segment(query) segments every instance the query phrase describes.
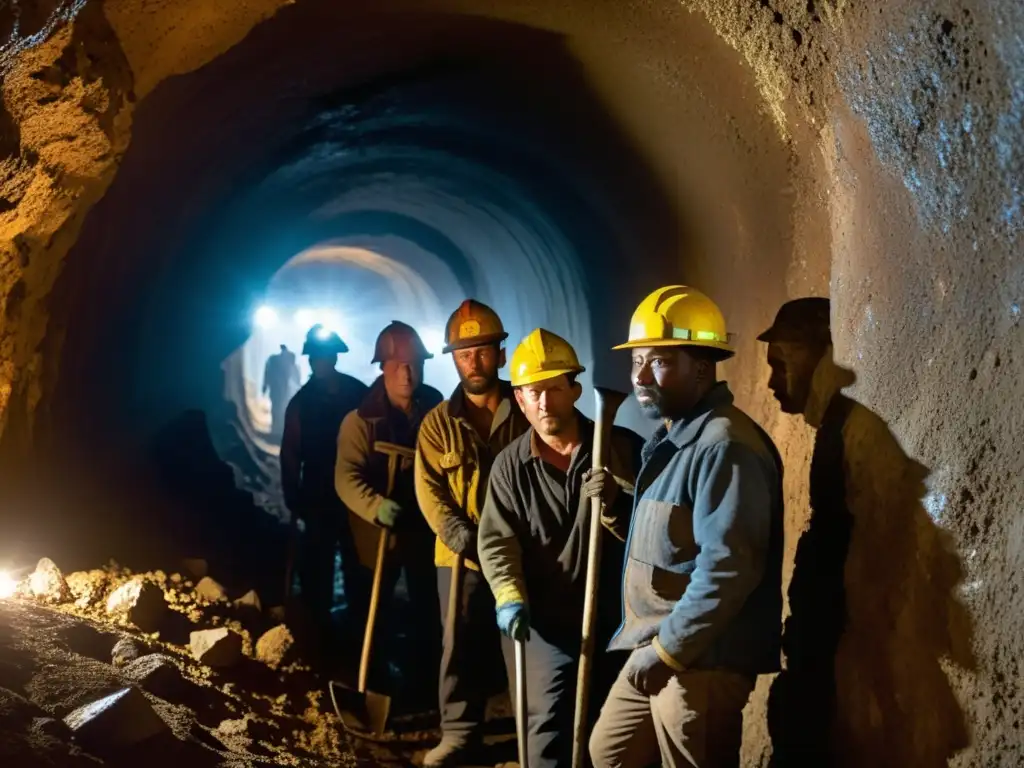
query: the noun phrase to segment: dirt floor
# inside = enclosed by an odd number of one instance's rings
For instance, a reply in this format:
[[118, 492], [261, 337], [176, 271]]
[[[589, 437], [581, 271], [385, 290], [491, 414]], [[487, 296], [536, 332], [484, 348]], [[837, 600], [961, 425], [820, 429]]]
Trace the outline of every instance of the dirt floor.
[[[0, 764], [29, 768], [36, 766], [171, 766], [210, 767], [285, 766], [417, 765], [439, 737], [436, 712], [393, 717], [381, 744], [354, 738], [343, 732], [321, 678], [293, 657], [290, 634], [279, 622], [279, 609], [266, 610], [228, 601], [209, 580], [196, 582], [177, 574], [133, 574], [113, 564], [105, 568], [58, 578], [23, 580], [16, 595], [0, 600]], [[479, 765], [505, 765], [514, 755], [513, 726], [508, 716], [507, 696], [492, 702], [488, 746]], [[192, 631], [227, 628], [241, 637], [241, 650], [220, 659], [199, 655], [217, 667], [197, 661]], [[164, 597], [126, 614], [110, 596], [128, 583], [159, 586]], [[88, 716], [81, 708], [132, 688], [106, 715]], [[134, 599], [130, 586], [128, 602], [141, 606], [147, 599]], [[128, 617], [155, 631], [143, 633]]]

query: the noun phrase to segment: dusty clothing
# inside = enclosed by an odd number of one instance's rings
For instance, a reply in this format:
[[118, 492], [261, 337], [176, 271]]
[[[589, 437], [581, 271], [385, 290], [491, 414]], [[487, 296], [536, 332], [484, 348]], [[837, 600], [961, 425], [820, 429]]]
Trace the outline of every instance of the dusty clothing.
[[[467, 743], [477, 736], [479, 727], [484, 723], [488, 697], [504, 690], [506, 685], [498, 630], [495, 625], [493, 596], [481, 572], [462, 568], [459, 614], [456, 621], [454, 643], [444, 642], [440, 671], [439, 704], [442, 729], [446, 737], [453, 737]], [[445, 567], [436, 568], [442, 627], [446, 626], [453, 569]]]
[[739, 757], [742, 738], [742, 712], [754, 684], [754, 677], [727, 671], [702, 670], [677, 673], [657, 695], [650, 697], [637, 691], [627, 680], [624, 672], [617, 678], [602, 709], [590, 740], [590, 754], [593, 765], [603, 768], [644, 768], [659, 764], [668, 768], [739, 768]]
[[782, 603], [783, 504], [781, 459], [769, 435], [734, 405], [728, 386], [719, 382], [691, 412], [667, 429], [661, 426], [644, 447], [623, 581], [623, 622], [610, 647], [614, 650], [632, 649], [653, 643], [663, 661], [677, 669], [724, 669], [753, 675], [779, 670]]
[[[391, 405], [384, 386], [383, 376], [377, 378], [357, 410], [347, 416], [336, 434], [338, 459], [335, 470], [336, 493], [355, 515], [353, 526], [360, 561], [370, 569], [375, 565], [378, 536], [377, 511], [387, 490], [389, 457], [373, 448], [377, 441], [391, 443], [414, 449], [422, 417], [442, 400], [441, 394], [432, 387], [421, 385], [414, 395], [412, 413], [408, 415]], [[403, 512], [392, 538], [396, 546], [404, 539], [416, 539], [416, 547], [427, 546], [432, 535], [419, 513], [414, 487], [412, 459], [399, 458], [394, 488], [391, 498], [402, 506]]]
[[415, 467], [416, 492], [422, 512], [437, 537], [435, 548], [435, 564], [451, 568], [457, 553], [464, 555], [466, 568], [478, 570], [476, 550], [477, 529], [492, 463], [498, 453], [529, 428], [529, 424], [516, 402], [511, 386], [506, 382], [501, 382], [503, 400], [494, 416], [490, 436], [486, 441], [482, 439], [465, 416], [466, 397], [461, 387], [457, 388], [449, 400], [439, 405], [424, 418], [419, 434]]
[[[503, 451], [495, 461], [477, 542], [483, 570], [499, 606], [512, 602], [525, 602], [528, 606], [531, 624], [551, 642], [565, 645], [568, 650], [578, 645], [584, 598], [591, 503], [581, 492], [583, 474], [591, 468], [594, 423], [577, 411], [582, 441], [573, 453], [568, 473], [563, 473], [540, 458], [537, 444], [540, 439], [532, 428]], [[634, 432], [614, 426], [611, 436], [608, 467], [620, 488], [605, 525], [620, 536], [627, 529], [642, 441]], [[619, 594], [619, 565], [623, 560], [623, 542], [615, 536], [602, 536], [602, 558], [599, 588], [604, 598], [598, 601], [599, 626], [613, 628], [620, 617], [615, 595]]]

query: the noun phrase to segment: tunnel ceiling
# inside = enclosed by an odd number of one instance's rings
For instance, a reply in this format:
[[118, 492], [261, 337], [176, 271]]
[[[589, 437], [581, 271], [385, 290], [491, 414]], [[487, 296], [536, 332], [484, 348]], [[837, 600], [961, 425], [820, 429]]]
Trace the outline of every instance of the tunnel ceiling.
[[[931, 664], [929, 682], [879, 705], [906, 736], [911, 764], [946, 765], [954, 729], [938, 715], [917, 720], [902, 710], [930, 711], [947, 674], [972, 727], [972, 745], [952, 760], [953, 765], [1017, 765], [1024, 610], [1005, 595], [1024, 586], [1019, 507], [1024, 490], [1021, 306], [1024, 295], [1024, 261], [1020, 256], [1024, 167], [1024, 5], [1010, 1], [864, 3], [851, 0], [699, 0], [605, 3], [477, 0], [381, 0], [369, 8], [323, 0], [254, 0], [238, 3], [71, 0], [51, 3], [12, 2], [0, 8], [3, 109], [0, 113], [0, 444], [7, 473], [47, 437], [101, 433], [111, 417], [135, 406], [157, 421], [168, 411], [220, 396], [217, 377], [183, 378], [182, 369], [211, 370], [245, 339], [250, 306], [275, 271], [298, 251], [325, 240], [413, 255], [417, 248], [443, 259], [464, 287], [502, 292], [485, 278], [512, 268], [527, 282], [535, 263], [559, 274], [586, 311], [566, 300], [552, 320], [589, 338], [597, 368], [613, 373], [622, 362], [601, 352], [622, 333], [630, 308], [652, 285], [685, 279], [718, 299], [737, 338], [739, 354], [724, 369], [740, 404], [771, 431], [786, 460], [787, 531], [795, 542], [807, 521], [807, 472], [814, 434], [798, 419], [781, 416], [764, 389], [763, 349], [754, 340], [785, 298], [830, 294], [837, 359], [857, 375], [852, 392], [930, 473], [910, 542], [953, 539], [964, 573], [950, 600], [963, 600], [975, 624], [976, 670]], [[872, 614], [886, 642], [863, 667], [896, 680], [922, 668], [920, 611], [928, 611], [938, 579], [889, 585], [891, 617]], [[748, 709], [745, 764], [756, 765], [766, 748], [764, 684]], [[80, 457], [59, 479], [108, 487]], [[521, 288], [507, 307], [525, 323], [538, 307]], [[124, 424], [117, 439], [131, 446], [146, 436]], [[124, 374], [112, 388], [100, 384], [112, 369]], [[552, 279], [532, 274], [534, 289]]]

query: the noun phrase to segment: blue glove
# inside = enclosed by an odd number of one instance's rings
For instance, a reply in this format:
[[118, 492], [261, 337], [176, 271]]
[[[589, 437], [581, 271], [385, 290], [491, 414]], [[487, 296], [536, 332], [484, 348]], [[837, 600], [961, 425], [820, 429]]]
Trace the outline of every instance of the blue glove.
[[394, 527], [402, 513], [402, 509], [400, 505], [392, 500], [388, 499], [383, 499], [377, 510], [377, 519], [380, 524], [385, 527], [390, 528]]
[[516, 641], [525, 641], [529, 639], [529, 621], [528, 612], [525, 605], [519, 602], [505, 604], [497, 608], [497, 623], [503, 634]]

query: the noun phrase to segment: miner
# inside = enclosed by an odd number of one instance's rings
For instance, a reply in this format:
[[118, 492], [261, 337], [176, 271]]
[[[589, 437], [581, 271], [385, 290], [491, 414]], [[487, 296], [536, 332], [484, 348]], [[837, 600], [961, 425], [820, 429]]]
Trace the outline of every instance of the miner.
[[295, 361], [295, 354], [285, 345], [281, 343], [279, 352], [270, 356], [266, 361], [262, 392], [269, 397], [271, 404], [271, 435], [277, 439], [281, 436], [285, 419], [285, 411], [288, 403], [300, 384], [299, 371]]
[[[584, 371], [571, 344], [553, 333], [537, 328], [522, 341], [512, 356], [511, 377], [516, 399], [532, 426], [495, 459], [477, 541], [483, 572], [495, 596], [497, 623], [505, 636], [503, 643], [509, 676], [514, 678], [514, 641], [525, 641], [529, 765], [546, 768], [570, 765], [572, 759], [575, 695], [586, 584], [591, 499], [598, 496], [604, 503], [603, 524], [614, 536], [603, 535], [596, 638], [606, 644], [619, 623], [619, 582], [642, 440], [628, 429], [612, 427], [608, 468], [591, 471], [595, 424], [574, 407], [583, 390], [576, 377]], [[603, 654], [594, 665], [591, 689], [599, 704], [611, 681], [606, 669], [613, 659]]]
[[[449, 399], [428, 414], [420, 430], [415, 463], [416, 491], [422, 512], [436, 535], [437, 586], [444, 624], [455, 631], [445, 635], [440, 672], [439, 703], [442, 725], [442, 742], [427, 754], [423, 765], [430, 767], [462, 764], [479, 744], [488, 694], [502, 690], [505, 684], [498, 632], [494, 624], [494, 600], [480, 572], [477, 550], [477, 529], [493, 457], [529, 427], [507, 382], [500, 379], [499, 370], [506, 364], [503, 343], [508, 336], [498, 315], [485, 304], [467, 298], [449, 318], [446, 328], [444, 353], [451, 354], [461, 382]], [[447, 616], [452, 589], [457, 589], [458, 611], [453, 617]]]
[[[375, 565], [380, 528], [387, 528], [391, 534], [382, 581], [382, 619], [375, 640], [375, 668], [382, 669], [390, 652], [388, 639], [395, 640], [398, 616], [383, 606], [391, 601], [398, 578], [404, 570], [409, 608], [401, 614], [416, 647], [416, 659], [438, 659], [440, 634], [437, 596], [433, 588], [433, 534], [420, 512], [415, 494], [412, 457], [423, 418], [443, 399], [441, 393], [424, 383], [424, 362], [431, 358], [417, 332], [405, 323], [394, 321], [379, 333], [372, 362], [380, 364], [381, 372], [357, 408], [346, 416], [337, 435], [336, 487], [338, 496], [353, 513], [353, 526], [365, 583]], [[434, 689], [433, 664], [416, 662], [405, 669], [413, 703], [431, 697]], [[390, 482], [391, 460], [383, 443], [407, 448], [409, 456], [398, 457], [394, 478]], [[354, 606], [356, 615], [366, 621], [368, 587], [359, 590], [360, 603]]]
[[286, 505], [295, 521], [301, 521], [304, 529], [298, 544], [299, 574], [303, 604], [311, 630], [312, 655], [320, 663], [325, 662], [330, 641], [336, 553], [340, 547], [342, 568], [347, 586], [350, 582], [349, 574], [357, 573], [359, 569], [347, 510], [336, 494], [334, 484], [337, 433], [345, 416], [360, 404], [368, 388], [357, 379], [336, 370], [338, 354], [348, 352], [348, 347], [336, 333], [317, 324], [308, 332], [302, 351], [309, 359], [312, 375], [287, 405], [280, 454], [282, 486]]
[[783, 505], [781, 459], [771, 439], [754, 421], [735, 406], [728, 385], [717, 380], [716, 365], [734, 355], [721, 311], [708, 297], [691, 287], [675, 285], [658, 289], [645, 298], [633, 315], [627, 342], [615, 348], [631, 350], [633, 388], [641, 409], [662, 423], [644, 447], [623, 578], [623, 622], [609, 648], [631, 652], [604, 705], [589, 744], [595, 766], [695, 766], [699, 768], [734, 768], [738, 765], [744, 707], [758, 675], [779, 670], [782, 602], [781, 583]]

